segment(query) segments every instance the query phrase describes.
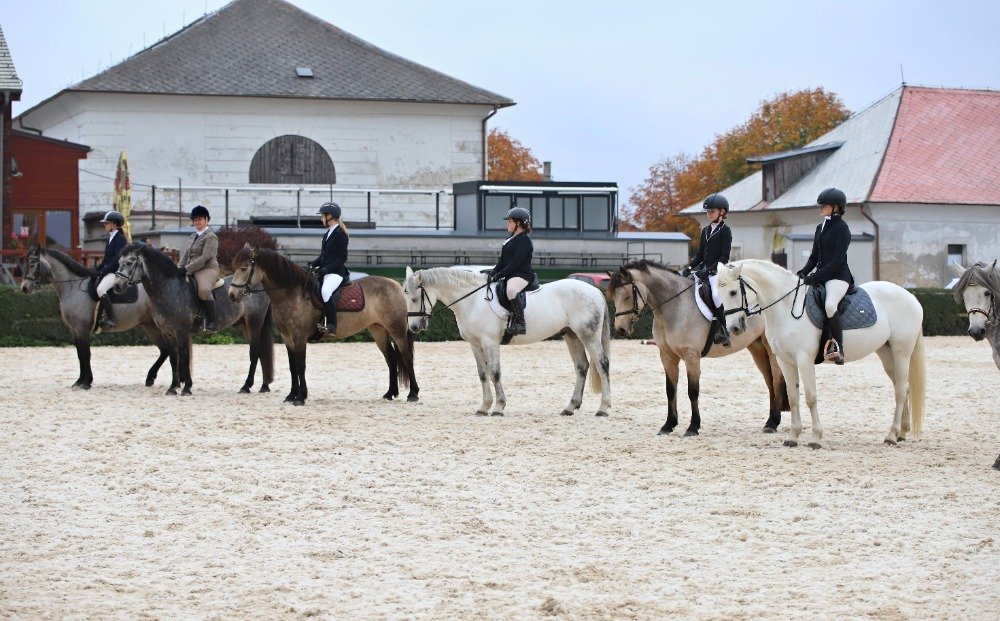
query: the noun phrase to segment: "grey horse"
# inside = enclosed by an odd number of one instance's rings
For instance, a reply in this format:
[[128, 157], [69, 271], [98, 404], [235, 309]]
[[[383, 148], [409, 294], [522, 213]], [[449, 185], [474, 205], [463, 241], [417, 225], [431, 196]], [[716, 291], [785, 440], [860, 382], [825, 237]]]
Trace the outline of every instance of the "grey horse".
[[[152, 319], [162, 333], [172, 359], [177, 358], [177, 381], [168, 389], [167, 394], [177, 394], [176, 388], [183, 383], [182, 395], [190, 395], [192, 383], [190, 359], [197, 307], [192, 283], [178, 275], [177, 267], [168, 256], [139, 241], [124, 247], [119, 259], [119, 270], [116, 274], [115, 291], [121, 291], [132, 284], [141, 282], [150, 300]], [[265, 296], [253, 296], [238, 303], [231, 302], [226, 294], [231, 277], [214, 292], [219, 329], [223, 329], [241, 322], [250, 345], [251, 369], [247, 380], [240, 392], [249, 392], [258, 358], [262, 363], [263, 383], [260, 392], [270, 392], [269, 385], [273, 380], [274, 342], [273, 323], [269, 299]]]
[[[964, 306], [968, 314], [969, 322], [968, 334], [976, 341], [986, 339], [990, 344], [995, 365], [1000, 369], [1000, 310], [997, 300], [1000, 295], [1000, 273], [996, 260], [990, 265], [979, 262], [966, 269], [959, 265], [952, 266], [959, 278], [954, 290], [955, 299]], [[993, 465], [994, 469], [1000, 470], [1000, 455]]]
[[[91, 331], [97, 303], [92, 300], [87, 290], [87, 282], [93, 272], [60, 251], [33, 246], [26, 255], [25, 273], [21, 283], [21, 291], [26, 294], [33, 292], [39, 284], [52, 283], [58, 296], [61, 318], [71, 333], [79, 361], [79, 376], [71, 388], [90, 389], [93, 382], [93, 374], [91, 366]], [[161, 332], [156, 326], [151, 316], [149, 300], [144, 289], [140, 285], [136, 304], [115, 304], [116, 327], [106, 331], [119, 332], [136, 327], [141, 328], [159, 349], [159, 357], [148, 371], [145, 382], [147, 386], [152, 386], [163, 362], [168, 359], [168, 348]]]
[[[699, 435], [700, 413], [698, 405], [700, 386], [700, 363], [711, 325], [697, 308], [691, 280], [664, 266], [648, 259], [627, 264], [612, 274], [607, 295], [616, 306], [615, 329], [620, 336], [630, 335], [645, 305], [651, 307], [653, 315], [653, 336], [660, 353], [660, 359], [665, 373], [668, 402], [668, 417], [658, 434], [670, 434], [678, 423], [676, 396], [679, 375], [679, 361], [683, 360], [687, 371], [688, 391], [692, 411], [690, 424], [684, 435]], [[733, 339], [730, 349], [714, 344], [704, 357], [720, 357], [745, 349], [749, 351], [766, 384], [769, 397], [769, 416], [764, 427], [764, 433], [775, 433], [780, 422], [782, 411], [789, 411], [786, 386], [775, 357], [764, 336], [763, 321], [756, 316], [746, 331]]]

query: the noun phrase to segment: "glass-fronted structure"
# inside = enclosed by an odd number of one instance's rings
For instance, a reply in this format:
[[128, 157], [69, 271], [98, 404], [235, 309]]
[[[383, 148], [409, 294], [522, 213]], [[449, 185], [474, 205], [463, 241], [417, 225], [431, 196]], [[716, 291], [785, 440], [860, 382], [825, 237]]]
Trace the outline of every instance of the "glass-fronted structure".
[[613, 236], [617, 227], [617, 209], [618, 187], [615, 183], [534, 182], [506, 181], [473, 181], [454, 185], [455, 231], [467, 233], [504, 231], [506, 227], [504, 220], [506, 213], [514, 206], [526, 208], [531, 214], [533, 236]]

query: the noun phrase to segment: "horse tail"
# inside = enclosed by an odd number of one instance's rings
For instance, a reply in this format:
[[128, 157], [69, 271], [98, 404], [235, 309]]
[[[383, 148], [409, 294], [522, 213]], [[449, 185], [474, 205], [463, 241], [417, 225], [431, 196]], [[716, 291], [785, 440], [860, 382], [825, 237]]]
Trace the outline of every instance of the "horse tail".
[[388, 344], [388, 355], [393, 356], [397, 361], [396, 374], [397, 372], [397, 380], [401, 388], [410, 388], [410, 378], [413, 372], [414, 364], [414, 335], [406, 329], [402, 345], [396, 343], [396, 337], [390, 337]]
[[909, 409], [911, 416], [912, 429], [915, 436], [919, 437], [921, 431], [926, 385], [926, 375], [925, 356], [922, 329], [917, 338], [909, 363]]
[[274, 346], [275, 342], [274, 335], [272, 310], [269, 304], [259, 334], [259, 344], [258, 348], [261, 364], [263, 382], [266, 386], [274, 382]]
[[601, 392], [601, 375], [599, 371], [598, 365], [610, 360], [610, 350], [611, 332], [610, 317], [606, 303], [602, 312], [601, 355], [604, 360], [597, 360], [591, 359], [590, 377], [591, 381], [591, 389], [593, 393], [597, 393]]

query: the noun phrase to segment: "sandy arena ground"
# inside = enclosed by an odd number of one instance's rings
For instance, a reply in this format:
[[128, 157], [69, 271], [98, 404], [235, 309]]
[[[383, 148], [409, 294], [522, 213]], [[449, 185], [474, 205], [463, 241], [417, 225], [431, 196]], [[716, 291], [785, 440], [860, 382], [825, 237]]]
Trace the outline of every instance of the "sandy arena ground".
[[[387, 372], [373, 344], [326, 344], [309, 348], [310, 400], [301, 408], [281, 404], [289, 386], [283, 349], [279, 349], [275, 393], [237, 395], [247, 365], [243, 346], [197, 346], [194, 397], [166, 397], [162, 377], [152, 390], [141, 384], [155, 351], [148, 347], [94, 349], [95, 388], [70, 392], [78, 367], [73, 349], [0, 349], [0, 387], [7, 400], [0, 421], [0, 617], [292, 618], [768, 618], [1000, 619], [1000, 473], [990, 468], [1000, 449], [999, 377], [986, 344], [951, 337], [927, 339], [929, 382], [923, 441], [890, 448], [881, 445], [891, 417], [891, 390], [876, 357], [841, 368], [819, 368], [824, 450], [781, 447], [783, 435], [763, 435], [767, 395], [747, 353], [704, 363], [701, 437], [656, 436], [667, 414], [656, 348], [629, 341], [613, 342], [613, 415], [595, 419], [598, 398], [588, 391], [579, 416], [559, 417], [572, 389], [569, 357], [560, 341], [503, 350], [509, 404], [506, 418], [473, 417], [481, 391], [466, 343], [417, 343], [420, 403], [384, 402]], [[687, 426], [690, 409], [684, 398], [680, 430]]]

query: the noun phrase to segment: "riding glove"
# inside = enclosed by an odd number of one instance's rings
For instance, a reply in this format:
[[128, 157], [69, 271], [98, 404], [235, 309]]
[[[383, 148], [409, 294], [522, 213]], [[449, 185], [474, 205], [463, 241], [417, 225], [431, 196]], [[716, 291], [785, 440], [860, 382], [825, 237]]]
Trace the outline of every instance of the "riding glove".
[[684, 277], [690, 277], [692, 270], [691, 266], [687, 265], [689, 266], [686, 266], [682, 269], [681, 274]]
[[187, 277], [188, 273], [185, 267], [181, 266], [178, 266], [178, 276], [183, 277]]

